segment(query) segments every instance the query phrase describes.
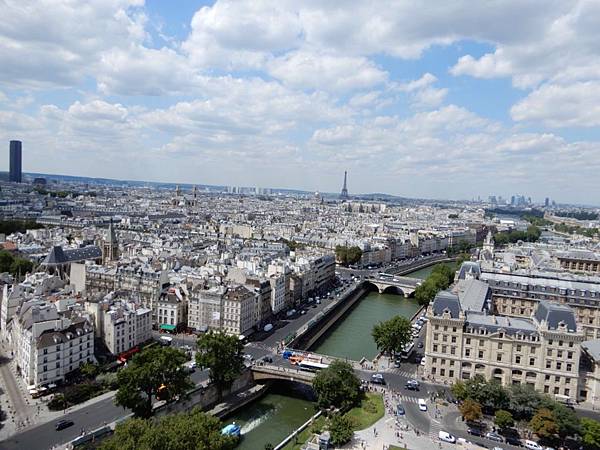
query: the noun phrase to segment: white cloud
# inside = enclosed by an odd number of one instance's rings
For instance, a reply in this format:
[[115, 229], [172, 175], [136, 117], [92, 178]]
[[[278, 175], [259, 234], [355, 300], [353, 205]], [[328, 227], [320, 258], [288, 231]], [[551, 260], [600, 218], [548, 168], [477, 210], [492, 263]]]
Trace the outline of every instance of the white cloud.
[[321, 89], [334, 92], [370, 88], [387, 80], [387, 73], [375, 66], [375, 64], [366, 58], [362, 57], [337, 56], [329, 54], [304, 51], [294, 51], [273, 60], [268, 65], [268, 70], [271, 75], [288, 85], [296, 88]]
[[546, 84], [535, 90], [511, 108], [511, 117], [517, 121], [540, 121], [551, 127], [593, 127], [600, 126], [600, 80], [595, 81], [581, 82], [566, 85]]

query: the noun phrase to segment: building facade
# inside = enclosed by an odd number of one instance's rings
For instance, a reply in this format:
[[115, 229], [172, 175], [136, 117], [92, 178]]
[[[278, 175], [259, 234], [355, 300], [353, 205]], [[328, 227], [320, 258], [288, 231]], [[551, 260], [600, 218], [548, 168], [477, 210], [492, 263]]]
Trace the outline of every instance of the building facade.
[[17, 140], [10, 140], [9, 157], [9, 181], [11, 182], [22, 183], [22, 142]]

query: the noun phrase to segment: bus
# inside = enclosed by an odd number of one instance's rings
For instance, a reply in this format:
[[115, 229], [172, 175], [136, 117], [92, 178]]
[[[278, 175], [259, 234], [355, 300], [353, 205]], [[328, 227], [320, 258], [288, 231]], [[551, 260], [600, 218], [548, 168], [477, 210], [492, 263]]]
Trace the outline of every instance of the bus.
[[394, 275], [389, 273], [381, 272], [378, 273], [379, 278], [386, 279], [393, 279], [394, 277]]
[[329, 366], [326, 364], [305, 360], [302, 361], [298, 363], [298, 367], [303, 370], [314, 372], [327, 368]]
[[402, 350], [401, 354], [401, 358], [404, 359], [408, 359], [414, 350], [414, 342], [409, 342], [411, 343], [406, 344]]

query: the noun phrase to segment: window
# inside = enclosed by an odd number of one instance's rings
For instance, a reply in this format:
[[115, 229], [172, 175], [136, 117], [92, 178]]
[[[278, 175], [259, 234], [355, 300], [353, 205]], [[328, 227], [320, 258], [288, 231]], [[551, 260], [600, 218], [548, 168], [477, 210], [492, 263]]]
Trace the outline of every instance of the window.
[[552, 349], [548, 349], [547, 352], [547, 356], [552, 356]]
[[452, 378], [454, 377], [454, 370], [449, 370], [449, 377]]
[[573, 357], [573, 352], [568, 352], [567, 358], [570, 359], [574, 358]]
[[557, 350], [557, 356], [558, 358], [562, 358], [563, 357], [563, 353], [560, 349], [558, 352]]
[[531, 366], [535, 365], [535, 358], [530, 358], [529, 361], [529, 365]]
[[456, 343], [456, 336], [452, 336], [451, 341], [452, 343]]
[[484, 356], [484, 352], [480, 350], [478, 354], [478, 358], [481, 359], [483, 359]]
[[435, 344], [433, 346], [433, 351], [436, 352], [438, 351], [438, 346], [439, 345]]
[[467, 338], [466, 341], [466, 345], [470, 345], [471, 343], [471, 338]]
[[440, 374], [441, 376], [445, 376], [445, 369], [443, 368], [440, 369]]
[[561, 362], [557, 362], [556, 365], [557, 370], [561, 370], [562, 367], [562, 363]]
[[43, 349], [43, 354], [46, 355], [48, 354], [48, 349], [46, 348]]
[[465, 355], [466, 357], [470, 357], [470, 349], [465, 349]]
[[484, 340], [479, 340], [479, 346], [484, 346]]
[[517, 345], [516, 347], [516, 351], [519, 352], [521, 351], [521, 345]]
[[440, 339], [439, 338], [439, 334], [438, 333], [434, 333], [433, 339], [436, 340]]
[[499, 350], [503, 348], [503, 344], [502, 343], [498, 343], [498, 348]]
[[554, 394], [559, 394], [559, 387], [555, 387], [554, 390]]
[[521, 358], [520, 356], [516, 356], [515, 358], [515, 362], [516, 364], [520, 364], [521, 362]]
[[566, 370], [569, 371], [573, 370], [572, 369], [572, 364], [568, 363], [566, 366]]
[[549, 386], [545, 385], [547, 386], [544, 386], [544, 393], [549, 393]]
[[47, 365], [44, 365], [43, 368], [43, 372], [47, 372]]
[[497, 361], [500, 362], [502, 361], [502, 354], [498, 353], [497, 356]]
[[546, 361], [546, 369], [550, 369], [551, 367], [551, 361]]

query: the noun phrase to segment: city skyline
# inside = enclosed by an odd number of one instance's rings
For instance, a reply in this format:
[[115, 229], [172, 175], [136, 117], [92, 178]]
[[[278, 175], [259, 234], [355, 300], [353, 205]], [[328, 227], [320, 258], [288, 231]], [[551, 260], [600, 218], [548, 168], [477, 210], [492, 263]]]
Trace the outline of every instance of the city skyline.
[[[0, 28], [0, 60], [5, 68], [0, 75], [0, 142], [21, 139], [27, 155], [24, 171], [131, 180], [214, 185], [269, 186], [310, 191], [340, 193], [340, 171], [352, 173], [351, 193], [381, 192], [412, 198], [470, 198], [500, 192], [524, 192], [536, 199], [552, 198], [565, 203], [594, 204], [600, 189], [594, 178], [599, 168], [597, 93], [600, 82], [595, 65], [599, 48], [593, 20], [600, 12], [593, 2], [549, 2], [542, 11], [536, 2], [505, 2], [494, 7], [463, 2], [431, 4], [418, 10], [407, 4], [325, 6], [309, 2], [178, 2], [177, 7], [153, 1], [116, 0], [84, 8], [57, 0], [54, 8], [23, 7], [20, 2], [8, 2], [8, 16]], [[0, 170], [8, 172], [8, 158], [0, 158]]]

